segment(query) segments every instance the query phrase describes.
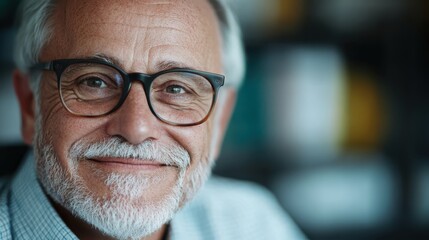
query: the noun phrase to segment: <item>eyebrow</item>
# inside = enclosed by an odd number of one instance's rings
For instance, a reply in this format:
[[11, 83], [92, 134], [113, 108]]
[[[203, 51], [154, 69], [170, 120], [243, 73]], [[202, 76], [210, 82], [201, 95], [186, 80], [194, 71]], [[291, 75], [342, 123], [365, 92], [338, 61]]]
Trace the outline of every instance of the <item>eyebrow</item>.
[[123, 66], [120, 61], [120, 60], [112, 56], [108, 56], [104, 54], [100, 53], [98, 53], [88, 58], [89, 59], [94, 59], [101, 60], [106, 62], [120, 67], [123, 68]]
[[197, 70], [196, 69], [185, 64], [180, 62], [167, 60], [163, 60], [165, 61], [158, 62], [156, 65], [157, 72], [158, 71], [163, 71], [176, 68], [184, 68], [193, 70]]
[[[190, 66], [184, 63], [176, 61], [170, 60], [165, 60], [158, 62], [155, 66], [155, 71], [159, 72], [162, 71], [179, 68], [194, 70], [196, 70], [196, 68]], [[106, 62], [121, 67], [119, 68], [124, 68], [124, 67], [119, 59], [112, 56], [109, 56], [102, 53], [98, 53], [90, 57], [87, 58], [90, 59], [94, 59], [101, 60]]]

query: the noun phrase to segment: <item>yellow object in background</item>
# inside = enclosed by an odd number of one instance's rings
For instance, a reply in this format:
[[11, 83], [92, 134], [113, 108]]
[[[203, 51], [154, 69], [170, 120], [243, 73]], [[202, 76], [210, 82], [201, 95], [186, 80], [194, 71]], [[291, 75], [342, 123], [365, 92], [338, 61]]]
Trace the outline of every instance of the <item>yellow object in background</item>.
[[280, 0], [278, 1], [277, 1], [279, 12], [278, 10], [277, 19], [277, 23], [278, 27], [283, 28], [282, 30], [287, 30], [285, 31], [291, 30], [295, 30], [299, 28], [304, 18], [305, 5], [303, 0]]
[[383, 103], [383, 98], [380, 89], [376, 83], [376, 76], [369, 72], [361, 70], [351, 70], [348, 74], [346, 88], [345, 120], [344, 143], [344, 150], [375, 151], [380, 148], [386, 128], [386, 108]]

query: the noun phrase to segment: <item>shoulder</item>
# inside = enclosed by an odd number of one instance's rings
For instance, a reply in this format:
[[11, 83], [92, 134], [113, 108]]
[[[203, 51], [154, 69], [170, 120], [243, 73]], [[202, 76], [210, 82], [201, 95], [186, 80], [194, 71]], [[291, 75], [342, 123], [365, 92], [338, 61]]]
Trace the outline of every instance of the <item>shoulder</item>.
[[10, 180], [6, 178], [0, 178], [0, 239], [10, 239], [10, 224], [9, 209], [8, 202], [9, 188], [9, 184]]
[[[266, 189], [261, 186], [254, 183], [218, 177], [212, 177], [206, 184], [202, 190], [199, 197], [203, 198], [205, 202], [209, 201], [213, 205], [239, 213], [246, 208], [245, 214], [251, 214], [268, 213], [264, 210], [268, 209], [278, 214], [282, 214], [282, 209], [278, 204], [274, 196]], [[253, 206], [253, 208], [248, 208], [245, 206]]]
[[245, 222], [254, 221], [268, 222], [273, 223], [278, 220], [286, 218], [286, 214], [273, 195], [268, 190], [261, 186], [254, 183], [229, 179], [217, 177], [214, 177], [209, 180], [202, 191], [200, 196], [208, 207], [223, 211]]
[[[256, 184], [248, 182], [216, 177], [212, 177], [206, 184], [194, 201], [189, 205], [190, 211], [202, 212], [206, 221], [211, 224], [207, 227], [212, 229], [215, 234], [221, 234], [213, 239], [305, 239], [301, 232], [279, 204], [274, 196], [266, 189]], [[221, 235], [224, 234], [229, 237]]]
[[0, 177], [0, 211], [4, 205], [7, 205], [7, 196], [9, 192], [10, 180], [11, 182], [10, 178], [2, 177]]
[[5, 185], [6, 187], [7, 181], [8, 183], [8, 178], [2, 177], [0, 177], [0, 193], [1, 193], [5, 190], [3, 189]]

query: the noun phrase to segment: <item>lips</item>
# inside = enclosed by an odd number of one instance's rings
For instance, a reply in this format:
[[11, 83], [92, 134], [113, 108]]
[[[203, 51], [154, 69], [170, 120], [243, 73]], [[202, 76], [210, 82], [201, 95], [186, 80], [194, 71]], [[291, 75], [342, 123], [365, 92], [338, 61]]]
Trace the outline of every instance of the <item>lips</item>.
[[102, 166], [120, 168], [126, 168], [130, 167], [134, 169], [138, 168], [139, 169], [155, 169], [168, 166], [168, 165], [154, 161], [148, 160], [139, 159], [127, 158], [104, 157], [96, 157], [86, 159], [94, 163], [102, 165]]

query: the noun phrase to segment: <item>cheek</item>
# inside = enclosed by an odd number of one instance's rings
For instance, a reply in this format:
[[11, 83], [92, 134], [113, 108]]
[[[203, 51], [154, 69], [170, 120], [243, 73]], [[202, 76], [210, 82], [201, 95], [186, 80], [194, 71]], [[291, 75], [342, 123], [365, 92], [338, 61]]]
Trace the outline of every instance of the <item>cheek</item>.
[[183, 147], [187, 150], [190, 155], [191, 159], [191, 169], [195, 167], [197, 162], [208, 161], [210, 151], [212, 131], [212, 125], [211, 121], [207, 121], [207, 122], [197, 126], [180, 128], [175, 128], [169, 132], [174, 139]]
[[42, 123], [43, 134], [45, 140], [52, 145], [58, 158], [63, 165], [69, 165], [67, 157], [69, 149], [77, 141], [83, 138], [89, 138], [89, 136], [94, 139], [103, 137], [102, 131], [100, 131], [105, 121], [102, 118], [98, 119], [84, 118], [70, 114], [62, 105], [60, 98], [57, 94], [45, 94], [46, 97], [41, 101]]

